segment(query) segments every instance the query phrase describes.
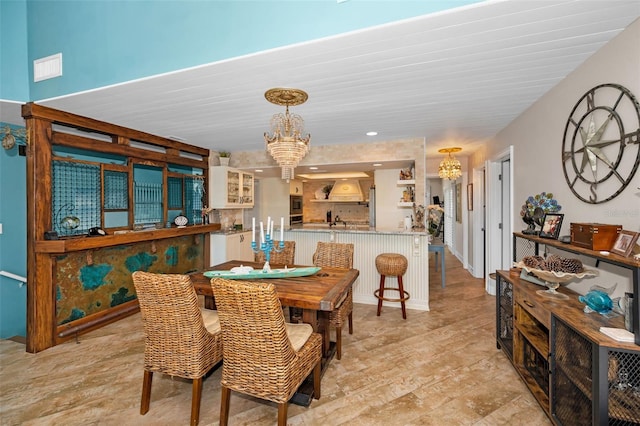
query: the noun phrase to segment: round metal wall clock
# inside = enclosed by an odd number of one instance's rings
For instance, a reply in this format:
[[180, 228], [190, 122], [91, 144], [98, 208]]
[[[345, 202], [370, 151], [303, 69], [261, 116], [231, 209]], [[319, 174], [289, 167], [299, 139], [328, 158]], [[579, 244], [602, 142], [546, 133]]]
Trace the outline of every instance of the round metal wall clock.
[[629, 90], [617, 84], [602, 84], [591, 89], [580, 98], [569, 115], [565, 128], [562, 151], [563, 170], [566, 181], [574, 195], [584, 202], [595, 204], [606, 202], [618, 196], [630, 183], [640, 164], [640, 104]]

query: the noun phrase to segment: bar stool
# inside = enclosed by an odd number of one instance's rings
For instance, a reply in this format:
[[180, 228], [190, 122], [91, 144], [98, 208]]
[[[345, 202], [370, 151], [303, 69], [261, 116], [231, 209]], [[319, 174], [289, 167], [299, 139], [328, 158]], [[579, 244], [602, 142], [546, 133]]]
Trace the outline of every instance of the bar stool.
[[[383, 301], [397, 302], [401, 302], [402, 313], [403, 319], [406, 319], [406, 312], [405, 301], [410, 298], [410, 294], [404, 290], [402, 278], [406, 271], [409, 263], [404, 255], [393, 253], [382, 253], [376, 257], [375, 262], [377, 270], [381, 276], [379, 289], [374, 292], [375, 297], [378, 298], [378, 303], [377, 316], [380, 316]], [[386, 276], [397, 276], [398, 282], [398, 288], [386, 287], [384, 285]], [[393, 290], [399, 292], [399, 298], [392, 298], [384, 297], [384, 290]]]

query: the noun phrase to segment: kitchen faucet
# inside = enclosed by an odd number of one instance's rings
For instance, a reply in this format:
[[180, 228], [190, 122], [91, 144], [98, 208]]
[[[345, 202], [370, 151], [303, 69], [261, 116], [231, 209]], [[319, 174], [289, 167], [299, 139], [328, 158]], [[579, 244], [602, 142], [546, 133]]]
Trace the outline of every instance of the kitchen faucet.
[[329, 227], [336, 226], [339, 222], [343, 223], [345, 228], [347, 227], [347, 223], [343, 220], [340, 219], [339, 215], [336, 215], [334, 221], [330, 223]]

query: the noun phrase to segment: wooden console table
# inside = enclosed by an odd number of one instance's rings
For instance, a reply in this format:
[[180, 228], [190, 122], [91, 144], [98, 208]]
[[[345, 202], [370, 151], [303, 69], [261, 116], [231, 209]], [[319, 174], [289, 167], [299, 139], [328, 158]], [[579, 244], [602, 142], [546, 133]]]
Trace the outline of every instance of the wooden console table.
[[496, 329], [497, 347], [503, 351], [543, 409], [557, 425], [579, 425], [640, 424], [640, 348], [634, 344], [615, 341], [599, 331], [600, 327], [624, 328], [624, 322], [621, 316], [609, 319], [597, 313], [585, 313], [576, 293], [563, 287], [557, 290], [570, 298], [565, 300], [552, 299], [536, 293], [546, 288], [521, 279], [518, 273], [498, 270], [496, 294]]

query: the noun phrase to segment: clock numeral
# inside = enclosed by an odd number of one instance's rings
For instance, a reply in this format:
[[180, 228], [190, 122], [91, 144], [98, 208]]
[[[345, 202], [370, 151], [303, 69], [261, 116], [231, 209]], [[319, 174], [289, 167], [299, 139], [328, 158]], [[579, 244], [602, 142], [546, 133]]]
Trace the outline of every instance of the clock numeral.
[[640, 142], [640, 128], [634, 132], [627, 134], [624, 135], [622, 139], [624, 145], [639, 144]]
[[597, 195], [596, 191], [597, 187], [597, 183], [592, 183], [590, 186], [590, 191], [591, 195], [589, 197], [591, 203], [597, 203]]

